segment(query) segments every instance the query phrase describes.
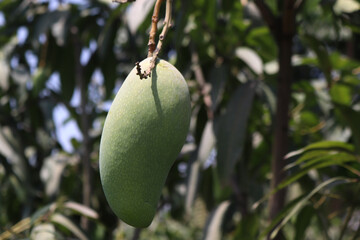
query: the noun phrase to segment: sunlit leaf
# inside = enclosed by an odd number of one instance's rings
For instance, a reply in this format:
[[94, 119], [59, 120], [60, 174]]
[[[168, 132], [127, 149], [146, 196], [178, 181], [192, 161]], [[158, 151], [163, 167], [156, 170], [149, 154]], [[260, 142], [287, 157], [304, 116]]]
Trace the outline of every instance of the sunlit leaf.
[[16, 137], [13, 132], [9, 127], [4, 127], [0, 126], [0, 154], [2, 154], [9, 162], [12, 166], [13, 170], [19, 179], [25, 182], [26, 182], [28, 176], [28, 172], [26, 166], [26, 161], [19, 151], [20, 148], [19, 143], [16, 139]]
[[1, 240], [6, 239], [8, 239], [14, 236], [20, 236], [22, 233], [23, 232], [30, 229], [31, 227], [31, 223], [30, 218], [25, 218], [23, 219], [14, 225], [9, 229], [5, 231], [0, 234], [0, 238]]
[[64, 203], [64, 207], [70, 209], [79, 213], [84, 216], [94, 219], [98, 219], [98, 213], [92, 209], [82, 204], [81, 204], [71, 201]]
[[49, 223], [43, 223], [45, 224], [40, 224], [35, 226], [32, 230], [31, 232], [30, 239], [43, 240], [56, 240], [56, 233], [54, 225]]
[[45, 191], [46, 195], [51, 196], [55, 195], [59, 190], [60, 182], [63, 171], [66, 166], [69, 162], [69, 157], [63, 154], [56, 154], [47, 158], [46, 158], [40, 172], [40, 176], [45, 186]]
[[188, 213], [190, 213], [193, 203], [195, 199], [199, 180], [203, 166], [207, 159], [208, 159], [211, 152], [214, 149], [216, 141], [213, 128], [213, 121], [209, 120], [206, 124], [205, 128], [202, 135], [198, 151], [197, 152], [196, 160], [190, 165], [190, 170], [187, 182], [187, 189], [186, 196], [185, 207]]
[[231, 203], [229, 201], [225, 201], [220, 204], [211, 214], [204, 230], [204, 235], [203, 239], [206, 240], [218, 240], [222, 238], [222, 228], [226, 213], [229, 208]]
[[261, 59], [257, 53], [254, 50], [247, 47], [240, 47], [235, 50], [235, 55], [240, 59], [247, 64], [250, 69], [258, 75], [262, 74], [263, 72], [263, 63]]
[[59, 213], [56, 213], [51, 216], [51, 222], [58, 224], [64, 227], [75, 235], [78, 239], [83, 240], [88, 240], [88, 239], [85, 234], [81, 231], [79, 227], [75, 225], [72, 221], [63, 215]]
[[360, 4], [358, 1], [354, 0], [337, 0], [333, 7], [335, 12], [335, 13], [339, 14], [343, 12], [346, 13], [354, 12], [360, 10]]
[[155, 2], [155, 0], [137, 0], [137, 1], [130, 5], [128, 10], [126, 13], [127, 23], [132, 34], [135, 34], [138, 28], [144, 20], [147, 15], [151, 10]]
[[321, 141], [309, 145], [304, 148], [288, 153], [285, 157], [285, 158], [289, 158], [303, 153], [307, 151], [316, 150], [337, 150], [350, 152], [354, 152], [354, 146], [350, 144], [342, 142], [336, 141]]
[[331, 87], [330, 94], [332, 99], [335, 103], [347, 106], [350, 106], [352, 101], [352, 89], [348, 86], [344, 84], [336, 84]]

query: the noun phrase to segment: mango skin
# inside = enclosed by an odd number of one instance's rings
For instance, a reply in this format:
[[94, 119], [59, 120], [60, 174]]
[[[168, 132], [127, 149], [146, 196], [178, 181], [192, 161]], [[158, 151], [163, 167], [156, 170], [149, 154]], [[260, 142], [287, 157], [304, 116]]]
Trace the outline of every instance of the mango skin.
[[[184, 143], [189, 129], [191, 110], [189, 91], [186, 83], [180, 72], [171, 64], [163, 60], [159, 60], [150, 78], [140, 80], [135, 68], [130, 73], [122, 85], [113, 102], [106, 118], [101, 138], [99, 167], [102, 186], [109, 205], [117, 216], [126, 223], [135, 227], [142, 228], [150, 225], [156, 212], [158, 202], [169, 171]], [[141, 70], [149, 69], [150, 57], [140, 62]]]

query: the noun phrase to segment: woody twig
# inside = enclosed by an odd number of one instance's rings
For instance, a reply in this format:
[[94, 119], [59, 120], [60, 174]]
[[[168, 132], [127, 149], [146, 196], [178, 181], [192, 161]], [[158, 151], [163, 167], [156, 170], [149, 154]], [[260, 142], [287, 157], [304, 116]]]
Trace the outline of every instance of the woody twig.
[[[135, 63], [137, 71], [137, 75], [139, 75], [141, 80], [151, 76], [151, 72], [155, 67], [157, 58], [160, 51], [162, 47], [163, 41], [168, 31], [171, 26], [172, 14], [172, 0], [166, 0], [166, 10], [164, 22], [164, 26], [160, 35], [158, 42], [156, 46], [155, 38], [157, 30], [157, 24], [159, 20], [159, 14], [161, 5], [164, 0], [157, 0], [155, 4], [154, 10], [153, 12], [151, 28], [149, 36], [148, 47], [148, 57], [153, 57], [150, 61], [150, 67], [142, 73], [142, 70], [139, 62]], [[113, 2], [124, 3], [137, 1], [135, 0], [113, 0]]]
[[148, 53], [148, 57], [153, 57], [150, 61], [150, 67], [146, 70], [143, 72], [141, 72], [141, 68], [139, 64], [138, 63], [136, 64], [137, 68], [137, 75], [139, 75], [141, 79], [146, 78], [151, 76], [151, 72], [155, 67], [157, 58], [160, 51], [162, 47], [163, 41], [168, 31], [171, 26], [172, 14], [172, 0], [166, 0], [166, 10], [164, 22], [164, 26], [161, 33], [159, 37], [159, 40], [157, 45], [155, 49], [155, 36], [157, 29], [158, 16], [160, 8], [160, 6], [163, 0], [157, 0], [156, 5], [155, 3], [154, 13], [152, 19], [152, 25], [150, 33], [148, 46], [149, 48]]
[[137, 0], [113, 0], [113, 2], [121, 3], [134, 2]]

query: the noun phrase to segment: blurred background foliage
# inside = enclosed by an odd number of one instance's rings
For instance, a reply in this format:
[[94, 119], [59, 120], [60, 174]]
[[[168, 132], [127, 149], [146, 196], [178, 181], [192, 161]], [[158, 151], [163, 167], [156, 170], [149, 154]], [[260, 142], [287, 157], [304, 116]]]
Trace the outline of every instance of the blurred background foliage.
[[[106, 0], [23, 0], [1, 0], [0, 8], [0, 239], [261, 239], [266, 238], [289, 239], [359, 239], [360, 199], [359, 191], [360, 161], [360, 0], [297, 0], [296, 29], [293, 39], [291, 62], [293, 69], [291, 98], [289, 102], [290, 114], [285, 173], [287, 177], [275, 188], [270, 189], [270, 180], [273, 176], [270, 163], [273, 144], [279, 67], [278, 54], [279, 42], [274, 39], [255, 2], [244, 0], [209, 0], [173, 1], [173, 26], [166, 38], [160, 56], [174, 64], [183, 74], [189, 86], [192, 102], [191, 126], [186, 143], [170, 172], [159, 203], [159, 210], [151, 226], [146, 229], [135, 229], [120, 221], [111, 211], [103, 194], [99, 178], [98, 159], [99, 142], [103, 123], [112, 100], [135, 62], [146, 57], [148, 36], [154, 0], [143, 1], [138, 0], [130, 4], [119, 4]], [[275, 219], [268, 219], [268, 200], [276, 191], [288, 187], [286, 203]], [[279, 6], [289, 0], [265, 1], [274, 16], [282, 16]]]

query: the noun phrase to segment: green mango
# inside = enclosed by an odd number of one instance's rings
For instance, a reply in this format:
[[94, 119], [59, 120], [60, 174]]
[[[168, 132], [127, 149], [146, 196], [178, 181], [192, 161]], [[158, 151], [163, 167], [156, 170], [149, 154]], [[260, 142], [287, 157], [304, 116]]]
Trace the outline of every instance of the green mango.
[[[155, 68], [152, 72], [151, 77], [140, 80], [135, 67], [130, 73], [123, 83], [112, 104], [105, 121], [100, 144], [100, 157], [99, 164], [101, 181], [106, 198], [114, 213], [123, 221], [132, 226], [142, 228], [149, 226], [153, 219], [156, 212], [159, 199], [169, 171], [184, 143], [189, 129], [191, 110], [189, 90], [181, 73], [171, 64], [163, 60], [158, 60]], [[140, 62], [141, 70], [147, 70], [150, 64], [150, 57]]]

